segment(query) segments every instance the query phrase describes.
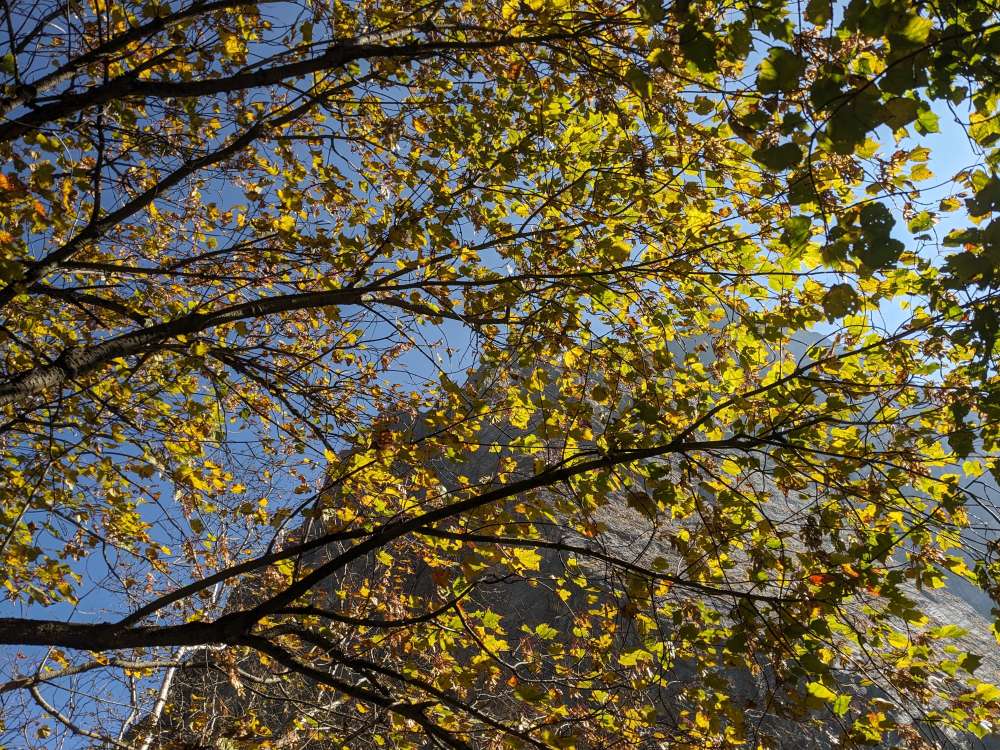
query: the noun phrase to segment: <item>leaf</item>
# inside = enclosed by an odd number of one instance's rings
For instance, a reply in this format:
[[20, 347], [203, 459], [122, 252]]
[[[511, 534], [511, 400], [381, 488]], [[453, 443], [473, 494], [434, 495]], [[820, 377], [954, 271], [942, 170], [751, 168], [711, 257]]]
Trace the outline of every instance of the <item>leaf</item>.
[[781, 239], [786, 246], [793, 249], [798, 248], [805, 244], [811, 236], [812, 220], [806, 216], [793, 216], [783, 222], [783, 231]]
[[621, 654], [618, 658], [618, 662], [625, 667], [631, 667], [635, 666], [641, 662], [652, 661], [652, 655], [647, 651], [643, 649], [637, 649]]
[[809, 694], [822, 700], [829, 702], [835, 701], [838, 697], [837, 694], [829, 689], [824, 685], [822, 683], [814, 681], [807, 683], [807, 690]]
[[801, 148], [795, 143], [788, 142], [778, 145], [756, 150], [753, 154], [754, 159], [775, 172], [786, 170], [802, 162], [803, 154]]
[[976, 217], [983, 216], [989, 213], [1000, 210], [1000, 180], [996, 177], [992, 177], [981, 188], [977, 190], [974, 196], [966, 201], [966, 206], [968, 211], [971, 216]]
[[966, 653], [961, 656], [960, 663], [961, 668], [971, 675], [981, 666], [983, 657], [979, 655], [971, 653]]
[[829, 321], [833, 322], [847, 315], [858, 311], [861, 307], [861, 299], [854, 287], [846, 283], [840, 283], [829, 288], [823, 298], [822, 305], [824, 313]]
[[226, 56], [234, 58], [241, 58], [244, 52], [243, 44], [237, 36], [230, 34], [226, 34], [223, 38], [223, 48]]
[[958, 638], [967, 635], [968, 631], [963, 627], [953, 624], [949, 624], [933, 628], [930, 632], [931, 636], [935, 638], [950, 639]]
[[788, 186], [787, 199], [790, 205], [795, 206], [817, 202], [819, 198], [813, 178], [808, 172], [797, 172], [788, 178]]
[[700, 27], [690, 22], [680, 32], [682, 42], [681, 47], [685, 58], [693, 64], [696, 69], [704, 73], [711, 73], [718, 70], [717, 53], [717, 39], [709, 35]]
[[528, 703], [537, 703], [547, 696], [547, 690], [541, 685], [533, 683], [519, 682], [514, 688], [514, 693], [517, 698]]
[[894, 36], [897, 36], [914, 45], [920, 45], [926, 42], [933, 27], [933, 23], [930, 19], [917, 15], [913, 15], [906, 18], [901, 28], [897, 31], [892, 32]]
[[1000, 701], [1000, 687], [984, 682], [977, 685], [975, 689], [975, 696], [977, 699], [989, 702]]
[[538, 636], [544, 640], [553, 640], [559, 635], [559, 631], [555, 628], [545, 623], [541, 623], [535, 627], [534, 631]]
[[955, 453], [958, 458], [965, 458], [972, 453], [974, 446], [974, 435], [972, 431], [968, 429], [958, 429], [947, 436], [947, 441], [951, 450]]
[[652, 83], [649, 75], [638, 66], [632, 65], [626, 74], [625, 78], [630, 88], [641, 98], [647, 99], [652, 96]]
[[922, 134], [936, 133], [940, 132], [939, 119], [937, 114], [931, 110], [927, 103], [922, 103], [917, 116], [916, 125], [916, 129]]
[[842, 100], [837, 100], [837, 105], [827, 124], [826, 132], [832, 144], [834, 154], [851, 154], [865, 142], [868, 134], [884, 121], [885, 111], [880, 99], [880, 93], [874, 85], [867, 85], [862, 89], [847, 93]]
[[800, 87], [800, 79], [805, 70], [806, 62], [803, 58], [788, 49], [779, 47], [772, 47], [769, 51], [767, 56], [760, 64], [757, 82], [758, 88], [764, 94], [793, 91]]
[[809, 100], [818, 111], [828, 110], [832, 106], [841, 104], [845, 96], [842, 76], [821, 74], [812, 84], [809, 91]]
[[658, 505], [654, 499], [647, 493], [642, 491], [634, 491], [627, 493], [626, 498], [627, 504], [645, 517], [652, 520], [657, 518], [659, 510]]
[[915, 120], [918, 115], [919, 103], [913, 99], [901, 97], [894, 97], [884, 104], [884, 121], [891, 129], [896, 130], [904, 127]]
[[513, 548], [512, 553], [520, 568], [529, 571], [538, 571], [542, 560], [541, 555], [533, 549], [527, 548]]
[[882, 203], [870, 202], [863, 206], [860, 213], [861, 237], [853, 243], [852, 249], [857, 258], [869, 269], [876, 270], [888, 267], [895, 262], [904, 250], [903, 243], [891, 237], [890, 233], [895, 224], [895, 219], [890, 212]]
[[805, 13], [806, 20], [818, 26], [825, 26], [832, 18], [832, 0], [809, 0], [806, 6]]
[[851, 701], [851, 696], [847, 694], [839, 694], [832, 703], [831, 708], [835, 715], [840, 716], [845, 716], [850, 707]]
[[666, 12], [660, 0], [639, 0], [638, 6], [642, 19], [646, 22], [652, 24], [660, 23], [666, 16]]
[[908, 228], [910, 232], [915, 233], [925, 232], [933, 227], [935, 223], [935, 219], [934, 215], [927, 211], [921, 211], [911, 218], [908, 222]]

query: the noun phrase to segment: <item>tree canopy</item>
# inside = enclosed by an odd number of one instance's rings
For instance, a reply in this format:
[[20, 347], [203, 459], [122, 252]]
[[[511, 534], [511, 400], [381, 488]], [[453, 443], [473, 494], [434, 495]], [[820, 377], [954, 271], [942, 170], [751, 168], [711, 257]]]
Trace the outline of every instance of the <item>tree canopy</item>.
[[[0, 744], [5, 747], [440, 748], [777, 747], [782, 728], [823, 726], [844, 745], [918, 746], [997, 730], [1000, 696], [957, 626], [928, 619], [921, 591], [968, 583], [1000, 598], [1000, 566], [990, 529], [974, 520], [998, 472], [1000, 227], [1000, 10], [984, 0], [753, 0], [475, 0], [3, 0], [0, 38], [0, 569], [7, 597], [0, 620]], [[759, 706], [740, 693], [746, 676], [767, 688]]]

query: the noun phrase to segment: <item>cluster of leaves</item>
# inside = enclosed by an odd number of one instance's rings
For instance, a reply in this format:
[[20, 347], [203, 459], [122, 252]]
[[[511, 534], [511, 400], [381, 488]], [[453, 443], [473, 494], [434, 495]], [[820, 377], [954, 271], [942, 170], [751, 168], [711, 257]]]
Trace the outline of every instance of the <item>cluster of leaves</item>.
[[[986, 2], [893, 0], [828, 3], [564, 0], [261, 2], [257, 0], [5, 0], [0, 52], [0, 565], [13, 616], [0, 619], [0, 642], [15, 648], [3, 685], [1, 745], [49, 746], [58, 733], [113, 747], [169, 747], [172, 740], [222, 747], [711, 747], [769, 743], [821, 721], [846, 743], [919, 744], [948, 732], [989, 733], [1000, 697], [959, 630], [930, 620], [915, 592], [961, 577], [996, 596], [997, 566], [976, 542], [974, 477], [996, 471], [1000, 395], [994, 362], [1000, 185], [997, 178], [999, 17]], [[934, 195], [928, 140], [947, 109], [966, 130], [981, 159]], [[939, 242], [933, 228], [942, 220], [965, 223]]]

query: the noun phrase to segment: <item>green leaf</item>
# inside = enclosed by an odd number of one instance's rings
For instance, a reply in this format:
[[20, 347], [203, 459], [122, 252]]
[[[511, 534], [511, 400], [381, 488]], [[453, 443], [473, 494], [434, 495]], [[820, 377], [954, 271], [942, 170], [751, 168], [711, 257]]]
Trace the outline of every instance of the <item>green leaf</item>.
[[932, 637], [950, 639], [958, 638], [967, 634], [968, 632], [966, 629], [954, 624], [948, 624], [931, 629], [929, 633]]
[[907, 225], [910, 232], [915, 233], [925, 232], [934, 226], [934, 215], [928, 211], [921, 211], [914, 216], [909, 220]]
[[629, 506], [637, 511], [645, 517], [651, 519], [655, 519], [658, 514], [658, 505], [654, 499], [647, 493], [642, 491], [632, 491], [626, 497], [626, 501]]
[[933, 27], [933, 22], [929, 19], [915, 15], [905, 19], [905, 22], [898, 31], [893, 32], [893, 36], [899, 37], [914, 45], [919, 45], [926, 42]]
[[922, 107], [917, 116], [916, 123], [917, 121], [916, 129], [922, 134], [935, 133], [940, 132], [939, 119], [936, 113], [933, 112], [926, 104], [922, 104]]
[[826, 110], [832, 103], [839, 102], [844, 93], [842, 75], [821, 75], [812, 83], [809, 93], [810, 102], [818, 110]]
[[867, 134], [884, 121], [884, 109], [880, 101], [880, 93], [874, 86], [870, 85], [861, 90], [848, 93], [843, 101], [839, 102], [827, 125], [827, 135], [832, 143], [834, 152], [846, 155], [852, 153], [866, 141]]
[[982, 662], [983, 657], [977, 654], [969, 653], [965, 653], [960, 660], [960, 667], [965, 671], [971, 675], [978, 669]]
[[782, 11], [777, 12], [769, 12], [762, 15], [756, 14], [755, 20], [757, 28], [764, 33], [780, 41], [791, 42], [794, 36], [795, 29], [790, 19], [786, 17]]
[[965, 285], [974, 281], [980, 281], [984, 279], [984, 274], [988, 269], [980, 256], [970, 252], [962, 252], [948, 256], [944, 267], [950, 278], [957, 283], [950, 286]]
[[894, 97], [884, 104], [884, 122], [893, 130], [897, 130], [904, 127], [918, 118], [918, 103], [916, 100], [902, 97]]
[[800, 247], [808, 241], [811, 235], [811, 231], [812, 221], [809, 217], [800, 215], [791, 217], [783, 222], [783, 226], [784, 230], [781, 239], [786, 246], [793, 249]]
[[704, 73], [710, 73], [718, 70], [717, 52], [718, 48], [717, 39], [710, 36], [697, 26], [693, 24], [688, 24], [682, 30], [680, 35], [681, 41], [681, 48], [686, 59], [695, 66], [695, 68]]
[[865, 249], [857, 254], [867, 268], [874, 270], [878, 270], [891, 267], [906, 248], [902, 242], [890, 237], [876, 239], [865, 244]]
[[837, 699], [838, 695], [820, 682], [814, 682], [809, 682], [806, 687], [809, 694], [822, 700], [829, 702], [831, 702]]
[[1000, 209], [1000, 180], [996, 177], [992, 177], [987, 183], [976, 192], [974, 196], [966, 201], [966, 207], [970, 215], [974, 217], [979, 217]]
[[843, 716], [848, 712], [851, 701], [851, 696], [847, 694], [839, 694], [833, 702], [832, 701], [831, 710], [838, 716]]
[[544, 640], [552, 640], [558, 636], [559, 632], [557, 629], [546, 623], [541, 623], [535, 627], [534, 633]]
[[635, 666], [640, 662], [652, 660], [652, 656], [649, 652], [642, 649], [636, 649], [636, 650], [624, 653], [619, 656], [618, 660], [621, 665], [627, 667]]
[[879, 82], [882, 90], [888, 93], [900, 95], [913, 90], [927, 85], [928, 79], [926, 68], [916, 62], [913, 58], [908, 57], [897, 61], [884, 73]]
[[805, 10], [805, 19], [818, 26], [824, 26], [832, 19], [832, 2], [829, 0], [809, 0]]
[[517, 698], [528, 703], [539, 703], [547, 694], [546, 689], [540, 685], [529, 683], [519, 682], [514, 688], [514, 693]]
[[783, 171], [800, 163], [803, 157], [803, 152], [798, 144], [789, 142], [783, 144], [759, 149], [753, 152], [753, 158], [771, 170], [776, 172]]
[[[979, 244], [982, 240], [982, 234], [980, 230], [971, 226], [970, 228], [958, 229], [953, 230], [946, 235], [942, 241], [943, 246], [948, 247], [960, 247], [969, 244]], [[970, 212], [972, 216], [977, 215]]]
[[641, 0], [638, 4], [640, 15], [645, 22], [652, 24], [656, 24], [662, 21], [666, 16], [666, 12], [660, 0]]
[[1000, 688], [992, 684], [983, 682], [977, 685], [975, 689], [975, 694], [978, 699], [986, 701], [995, 701], [1000, 700]]
[[887, 207], [877, 202], [866, 203], [860, 213], [861, 236], [852, 246], [852, 250], [857, 258], [869, 269], [876, 270], [884, 268], [895, 262], [905, 249], [902, 243], [889, 235], [896, 221]]
[[796, 206], [808, 203], [814, 203], [818, 201], [819, 197], [816, 191], [812, 175], [807, 172], [797, 172], [788, 179], [788, 186], [787, 199], [790, 205]]
[[782, 120], [780, 130], [782, 134], [789, 135], [797, 130], [801, 129], [806, 123], [805, 119], [799, 112], [791, 112], [786, 114]]
[[806, 62], [803, 58], [786, 48], [772, 47], [769, 52], [767, 58], [760, 63], [758, 78], [758, 87], [761, 92], [766, 94], [796, 90], [800, 85], [800, 79], [805, 70]]
[[642, 69], [637, 66], [631, 66], [625, 76], [628, 85], [640, 98], [647, 99], [652, 96], [652, 90], [651, 79]]
[[861, 300], [856, 290], [850, 284], [842, 283], [833, 286], [827, 291], [822, 300], [823, 311], [830, 322], [843, 317], [848, 314], [855, 312], [861, 307]]
[[948, 435], [947, 439], [950, 449], [960, 458], [964, 458], [972, 453], [974, 445], [974, 435], [972, 431], [968, 429], [959, 429]]

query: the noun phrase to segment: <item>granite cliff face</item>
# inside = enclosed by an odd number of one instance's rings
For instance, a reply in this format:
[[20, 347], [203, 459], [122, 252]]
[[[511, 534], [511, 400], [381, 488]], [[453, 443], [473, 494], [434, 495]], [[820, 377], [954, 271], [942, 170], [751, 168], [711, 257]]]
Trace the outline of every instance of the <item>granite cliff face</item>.
[[[593, 515], [592, 533], [585, 537], [556, 523], [537, 527], [552, 548], [538, 548], [541, 560], [537, 577], [507, 579], [502, 566], [482, 572], [484, 582], [471, 596], [476, 605], [499, 615], [506, 633], [533, 631], [542, 624], [555, 629], [554, 643], [568, 643], [573, 637], [574, 619], [579, 608], [599, 606], [623, 613], [609, 647], [618, 649], [635, 647], [642, 639], [631, 630], [630, 607], [647, 606], [633, 603], [634, 585], [619, 565], [603, 563], [599, 554], [579, 561], [566, 549], [585, 545], [610, 558], [684, 577], [689, 562], [671, 541], [670, 529], [648, 517], [628, 496], [617, 494]], [[273, 738], [274, 748], [333, 748], [328, 742], [314, 743], [294, 720], [299, 705], [321, 705], [312, 688], [280, 677], [258, 663], [223, 663], [209, 651], [198, 655], [205, 669], [188, 669], [172, 688], [174, 709], [162, 717], [152, 746], [164, 748], [199, 746], [236, 747], [237, 728], [249, 721]], [[658, 668], [634, 700], [647, 706], [651, 720], [665, 727], [680, 726], [686, 695], [711, 681], [711, 688], [727, 691], [742, 714], [747, 747], [824, 750], [845, 745], [842, 720], [830, 711], [805, 713], [792, 695], [802, 689], [788, 672], [764, 661], [751, 670], [729, 665], [721, 658], [713, 671], [680, 659]], [[944, 590], [911, 589], [909, 593], [933, 626], [957, 626], [966, 632], [950, 645], [982, 657], [975, 677], [1000, 684], [1000, 656], [982, 592], [958, 585]], [[882, 698], [884, 710], [909, 722], [913, 733], [882, 746], [1000, 748], [1000, 740], [945, 732], [921, 719], [922, 711], [936, 706], [900, 702], [860, 667], [836, 672], [844, 694]], [[445, 483], [466, 480], [487, 481], [511, 451], [498, 448], [533, 430], [535, 422], [520, 431], [500, 422], [483, 430], [480, 450], [467, 454], [460, 465], [441, 460], [434, 468]], [[336, 603], [339, 592], [353, 587], [357, 581], [376, 580], [384, 572], [374, 554], [353, 564], [319, 590], [313, 603]], [[419, 560], [419, 550], [414, 555], [404, 586], [410, 593], [430, 603], [436, 601], [434, 571]], [[777, 527], [798, 524], [805, 500], [787, 495], [768, 506], [768, 516]], [[566, 598], [557, 597], [544, 582], [567, 576], [573, 566], [583, 566], [589, 584]], [[690, 592], [680, 593], [696, 606], [699, 596], [737, 617], [734, 602], [720, 594]], [[502, 693], [482, 698], [477, 704], [502, 717], [507, 710]], [[232, 595], [232, 604], [253, 602], [256, 593], [250, 578]], [[331, 545], [300, 561], [305, 568], [332, 557], [340, 549]], [[367, 747], [366, 738], [345, 724], [344, 747]], [[677, 634], [671, 622], [660, 621], [660, 637], [667, 646]], [[420, 422], [404, 427], [410, 438], [418, 438], [428, 430]], [[642, 747], [663, 748], [674, 745], [669, 739], [651, 740]], [[318, 533], [319, 524], [300, 530], [299, 536]], [[335, 716], [337, 703], [334, 699], [327, 707]], [[489, 737], [476, 747], [492, 747]], [[530, 474], [531, 467], [523, 463], [519, 470]], [[336, 498], [326, 498], [327, 507], [336, 505]], [[762, 477], [758, 489], [769, 489]]]
[[[294, 723], [297, 701], [312, 701], [309, 689], [293, 683], [267, 698], [266, 683], [282, 684], [272, 671], [255, 663], [221, 664], [210, 651], [197, 656], [206, 669], [186, 671], [172, 689], [173, 712], [164, 717], [152, 748], [197, 747], [211, 735], [219, 748], [226, 748], [226, 726], [239, 727], [248, 716], [276, 738], [275, 748], [333, 748], [332, 744], [306, 742]], [[782, 686], [765, 664], [755, 675], [744, 670], [720, 669], [721, 676], [743, 710], [753, 738], [749, 747], [822, 750], [843, 746], [836, 716], [797, 716], [797, 709], [784, 701]], [[545, 623], [559, 631], [558, 639], [569, 638], [575, 601], [563, 602], [544, 587], [520, 580], [484, 586], [475, 595], [477, 603], [501, 615], [505, 630], [513, 634]], [[959, 648], [984, 657], [976, 676], [991, 682], [1000, 682], [1000, 655], [988, 621], [967, 602], [945, 591], [912, 591], [913, 598], [935, 626], [957, 625], [967, 632], [955, 642]], [[611, 554], [640, 561], [673, 554], [654, 541], [647, 520], [623, 502], [610, 504], [600, 518], [605, 528], [596, 542]], [[662, 722], [676, 722], [681, 692], [701, 677], [676, 663], [649, 699]], [[926, 740], [927, 747], [1000, 748], [998, 739], [941, 733], [914, 720], [914, 726]], [[566, 555], [543, 550], [539, 578], [560, 576], [566, 569]], [[414, 592], [430, 594], [435, 587], [429, 572], [417, 570], [409, 584]], [[877, 688], [860, 686], [857, 674], [841, 673], [845, 692], [878, 694]], [[608, 585], [606, 604], [624, 609], [629, 603], [620, 586]], [[346, 576], [370, 576], [379, 573], [374, 559], [347, 572]], [[888, 710], [914, 713], [914, 706], [897, 705], [886, 695]], [[551, 538], [566, 542], [580, 540], [553, 529]], [[590, 570], [591, 578], [612, 577], [614, 572]], [[249, 679], [229, 679], [238, 667]], [[191, 714], [202, 716], [192, 732]], [[666, 747], [670, 744], [649, 743], [650, 748]], [[626, 632], [623, 641], [634, 641]], [[331, 593], [339, 584], [331, 582]]]

